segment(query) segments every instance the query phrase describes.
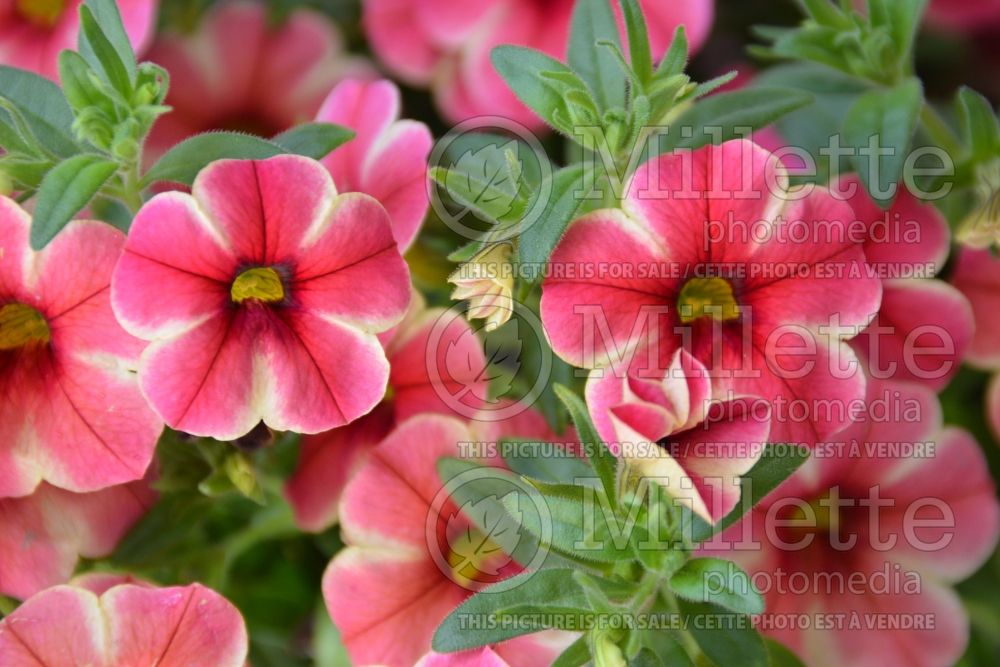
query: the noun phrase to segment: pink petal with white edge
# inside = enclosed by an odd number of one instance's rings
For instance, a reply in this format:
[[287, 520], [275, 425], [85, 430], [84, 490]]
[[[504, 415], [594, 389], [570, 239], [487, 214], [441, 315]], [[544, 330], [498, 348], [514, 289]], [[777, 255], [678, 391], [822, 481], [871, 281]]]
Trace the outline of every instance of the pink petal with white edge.
[[220, 230], [225, 243], [240, 264], [270, 266], [292, 260], [313, 240], [318, 229], [327, 223], [337, 193], [328, 173], [315, 161], [301, 156], [280, 155], [264, 160], [221, 160], [212, 163], [199, 173], [192, 187], [192, 194], [205, 214]]
[[[884, 534], [898, 536], [898, 541], [892, 552], [892, 559], [907, 568], [934, 574], [940, 580], [952, 582], [961, 580], [973, 573], [990, 557], [1000, 536], [1000, 507], [982, 450], [970, 434], [958, 428], [948, 427], [929, 439], [935, 443], [934, 456], [915, 460], [901, 458], [870, 472], [873, 484], [879, 484], [882, 498], [894, 498], [895, 506], [882, 514]], [[947, 525], [932, 525], [944, 521]]]
[[[292, 298], [300, 307], [374, 333], [385, 331], [399, 322], [405, 314], [411, 298], [409, 271], [399, 252], [392, 233], [391, 223], [384, 208], [369, 196], [358, 193], [349, 193], [336, 197], [332, 211], [320, 225], [313, 229], [294, 257], [292, 289]], [[364, 295], [359, 299], [359, 289]]]
[[110, 667], [106, 654], [108, 631], [98, 598], [91, 592], [68, 586], [59, 586], [45, 590], [28, 600], [0, 622], [0, 664], [11, 667], [24, 667], [86, 665], [97, 667]]
[[[237, 274], [238, 261], [217, 227], [204, 215], [193, 198], [183, 193], [163, 193], [148, 201], [135, 217], [121, 257], [115, 269], [111, 284], [112, 305], [119, 320], [130, 333], [148, 340], [176, 336], [210, 317], [221, 314], [229, 302], [230, 284]], [[185, 239], [186, 243], [178, 243], [176, 239]]]
[[0, 594], [25, 599], [45, 588], [65, 582], [70, 578], [79, 557], [100, 558], [109, 555], [123, 535], [151, 506], [156, 498], [144, 481], [115, 486], [87, 494], [74, 494], [46, 484], [41, 484], [31, 496], [0, 500]]
[[311, 532], [320, 532], [337, 523], [339, 502], [345, 487], [365, 462], [372, 449], [386, 436], [394, 423], [391, 406], [384, 404], [375, 408], [373, 412], [345, 426], [316, 435], [304, 436], [298, 466], [285, 487], [285, 496], [294, 511], [296, 523], [300, 529]]
[[228, 601], [217, 593], [198, 584], [185, 587], [157, 588], [128, 585], [114, 587], [101, 596], [101, 603], [108, 620], [110, 647], [108, 665], [135, 665], [154, 664], [164, 667], [242, 667], [247, 656], [248, 640], [243, 620], [238, 610]]
[[453, 418], [435, 415], [421, 415], [411, 418], [402, 424], [371, 452], [368, 462], [347, 486], [340, 507], [341, 530], [345, 540], [350, 544], [393, 549], [426, 554], [427, 549], [426, 526], [428, 512], [436, 495], [443, 486], [436, 468], [437, 461], [444, 456], [458, 456], [460, 442], [472, 442], [472, 436], [465, 424]]
[[1000, 369], [1000, 338], [997, 334], [1000, 329], [1000, 259], [993, 257], [989, 250], [980, 250], [964, 247], [958, 253], [955, 269], [950, 282], [967, 297], [972, 306], [975, 323], [975, 332], [966, 360], [978, 367], [986, 369]]
[[869, 263], [883, 269], [894, 271], [931, 265], [930, 275], [917, 273], [916, 277], [930, 278], [943, 267], [950, 249], [950, 230], [944, 217], [932, 204], [922, 202], [901, 186], [895, 199], [888, 211], [883, 211], [870, 199], [857, 174], [849, 174], [830, 186], [836, 192], [848, 195], [847, 201], [854, 210], [856, 218], [869, 227], [869, 237], [865, 244], [865, 254]]
[[444, 654], [432, 652], [421, 658], [415, 667], [509, 667], [509, 664], [498, 655], [490, 648], [485, 647], [480, 649]]
[[426, 554], [417, 551], [360, 547], [351, 546], [340, 552], [329, 565], [323, 579], [323, 592], [327, 608], [340, 633], [354, 664], [394, 667], [410, 667], [430, 650], [433, 633], [444, 618], [467, 597], [468, 591], [452, 583]]
[[438, 48], [429, 37], [414, 29], [420, 7], [411, 0], [367, 0], [363, 5], [363, 24], [366, 35], [378, 57], [400, 77], [411, 84], [424, 85], [429, 82], [440, 55]]
[[[658, 278], [618, 277], [618, 273], [592, 277], [582, 272], [595, 271], [603, 266], [628, 265], [661, 265], [668, 260], [667, 251], [636, 222], [620, 211], [601, 210], [573, 222], [552, 256], [551, 263], [558, 270], [544, 280], [540, 308], [546, 334], [557, 354], [575, 366], [603, 366], [629, 358], [631, 350], [650, 334], [647, 322], [655, 325], [658, 316], [673, 299], [671, 284]], [[585, 312], [580, 312], [580, 303], [589, 306]], [[609, 332], [601, 331], [606, 323]]]
[[879, 377], [922, 382], [937, 390], [943, 389], [958, 370], [973, 337], [974, 324], [972, 309], [967, 299], [955, 288], [942, 281], [931, 279], [925, 280], [887, 280], [883, 284], [883, 299], [879, 313], [871, 325], [852, 341], [852, 345], [862, 359], [866, 360], [870, 373]]

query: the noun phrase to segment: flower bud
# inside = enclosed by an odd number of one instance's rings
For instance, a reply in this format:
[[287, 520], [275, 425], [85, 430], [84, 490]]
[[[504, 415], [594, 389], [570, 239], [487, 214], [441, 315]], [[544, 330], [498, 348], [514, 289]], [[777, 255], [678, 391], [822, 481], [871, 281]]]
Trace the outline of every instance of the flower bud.
[[487, 246], [469, 261], [459, 267], [448, 279], [457, 287], [451, 296], [454, 300], [469, 300], [468, 319], [487, 319], [486, 329], [491, 332], [509, 320], [513, 311], [513, 287], [514, 281], [513, 268], [510, 260], [513, 249], [511, 242], [502, 242]]

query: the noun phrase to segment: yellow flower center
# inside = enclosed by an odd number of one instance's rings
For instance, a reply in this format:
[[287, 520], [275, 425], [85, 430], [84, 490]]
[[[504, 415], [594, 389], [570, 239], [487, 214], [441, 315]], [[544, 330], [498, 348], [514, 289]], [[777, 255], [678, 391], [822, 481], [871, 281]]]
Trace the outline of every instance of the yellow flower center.
[[279, 303], [285, 299], [285, 290], [281, 277], [275, 269], [268, 267], [256, 267], [244, 271], [237, 276], [231, 287], [231, 298], [234, 303], [240, 304], [246, 301], [251, 300], [267, 303]]
[[841, 519], [840, 512], [838, 508], [839, 495], [835, 489], [831, 490], [808, 503], [811, 512], [807, 512], [802, 506], [797, 505], [793, 506], [788, 518], [797, 521], [808, 521], [808, 525], [800, 526], [799, 530], [824, 534], [836, 534], [839, 530]]
[[25, 19], [35, 25], [48, 28], [54, 26], [60, 17], [64, 10], [66, 5], [66, 0], [17, 0], [16, 5], [18, 13]]
[[31, 307], [17, 303], [11, 303], [0, 307], [0, 350], [11, 350], [25, 347], [34, 343], [46, 344], [50, 341], [51, 333], [48, 325], [43, 315]]
[[716, 277], [710, 278], [694, 278], [686, 282], [680, 292], [677, 302], [677, 307], [681, 323], [688, 324], [702, 317], [708, 317], [720, 321], [726, 321], [736, 319], [740, 316], [740, 309], [735, 299], [731, 285], [727, 280]]
[[[495, 580], [496, 568], [491, 566], [490, 561], [510, 560], [501, 548], [478, 529], [471, 527], [451, 541], [448, 556], [448, 562], [452, 570], [451, 577], [453, 581], [467, 588], [485, 585]], [[502, 565], [503, 561], [493, 563]]]

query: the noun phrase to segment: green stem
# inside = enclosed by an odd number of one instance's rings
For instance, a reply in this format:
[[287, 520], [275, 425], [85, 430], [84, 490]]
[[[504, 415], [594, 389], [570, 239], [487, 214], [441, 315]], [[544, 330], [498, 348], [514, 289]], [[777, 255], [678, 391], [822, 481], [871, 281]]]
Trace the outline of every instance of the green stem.
[[121, 190], [121, 199], [133, 216], [137, 213], [144, 203], [141, 194], [142, 189], [140, 181], [138, 163], [136, 162], [127, 167], [123, 180], [123, 186]]

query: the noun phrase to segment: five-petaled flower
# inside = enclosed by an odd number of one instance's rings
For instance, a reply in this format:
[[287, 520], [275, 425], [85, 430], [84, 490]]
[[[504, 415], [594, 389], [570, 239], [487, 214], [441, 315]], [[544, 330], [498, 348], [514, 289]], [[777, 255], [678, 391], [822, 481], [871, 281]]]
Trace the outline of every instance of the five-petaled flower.
[[375, 407], [385, 390], [390, 367], [376, 335], [401, 321], [410, 300], [409, 276], [384, 209], [369, 196], [356, 193], [338, 195], [327, 171], [317, 161], [297, 156], [278, 156], [264, 161], [217, 161], [199, 173], [190, 195], [173, 191], [156, 196], [138, 212], [112, 280], [112, 304], [122, 325], [135, 335], [152, 342], [142, 356], [139, 378], [145, 397], [170, 426], [188, 433], [230, 440], [245, 434], [262, 421], [274, 430], [314, 433], [349, 423]]
[[35, 252], [29, 248], [29, 215], [10, 199], [0, 197], [0, 498], [30, 494], [41, 481], [75, 492], [86, 492], [143, 478], [163, 425], [142, 397], [135, 375], [144, 343], [128, 334], [115, 320], [109, 301], [109, 281], [126, 237], [121, 232], [100, 222], [72, 221], [43, 251]]
[[683, 348], [707, 367], [712, 380], [714, 397], [758, 396], [772, 403], [772, 440], [812, 444], [847, 425], [849, 414], [829, 407], [864, 400], [864, 381], [855, 356], [845, 341], [867, 325], [879, 308], [882, 283], [868, 272], [862, 246], [845, 232], [855, 217], [850, 207], [819, 186], [807, 191], [788, 191], [786, 173], [775, 156], [749, 141], [736, 140], [715, 146], [663, 155], [641, 165], [628, 184], [622, 209], [601, 209], [573, 222], [553, 254], [551, 271], [544, 281], [540, 313], [554, 351], [573, 365], [592, 368], [618, 364], [634, 355], [649, 369], [667, 369], [677, 349]]

